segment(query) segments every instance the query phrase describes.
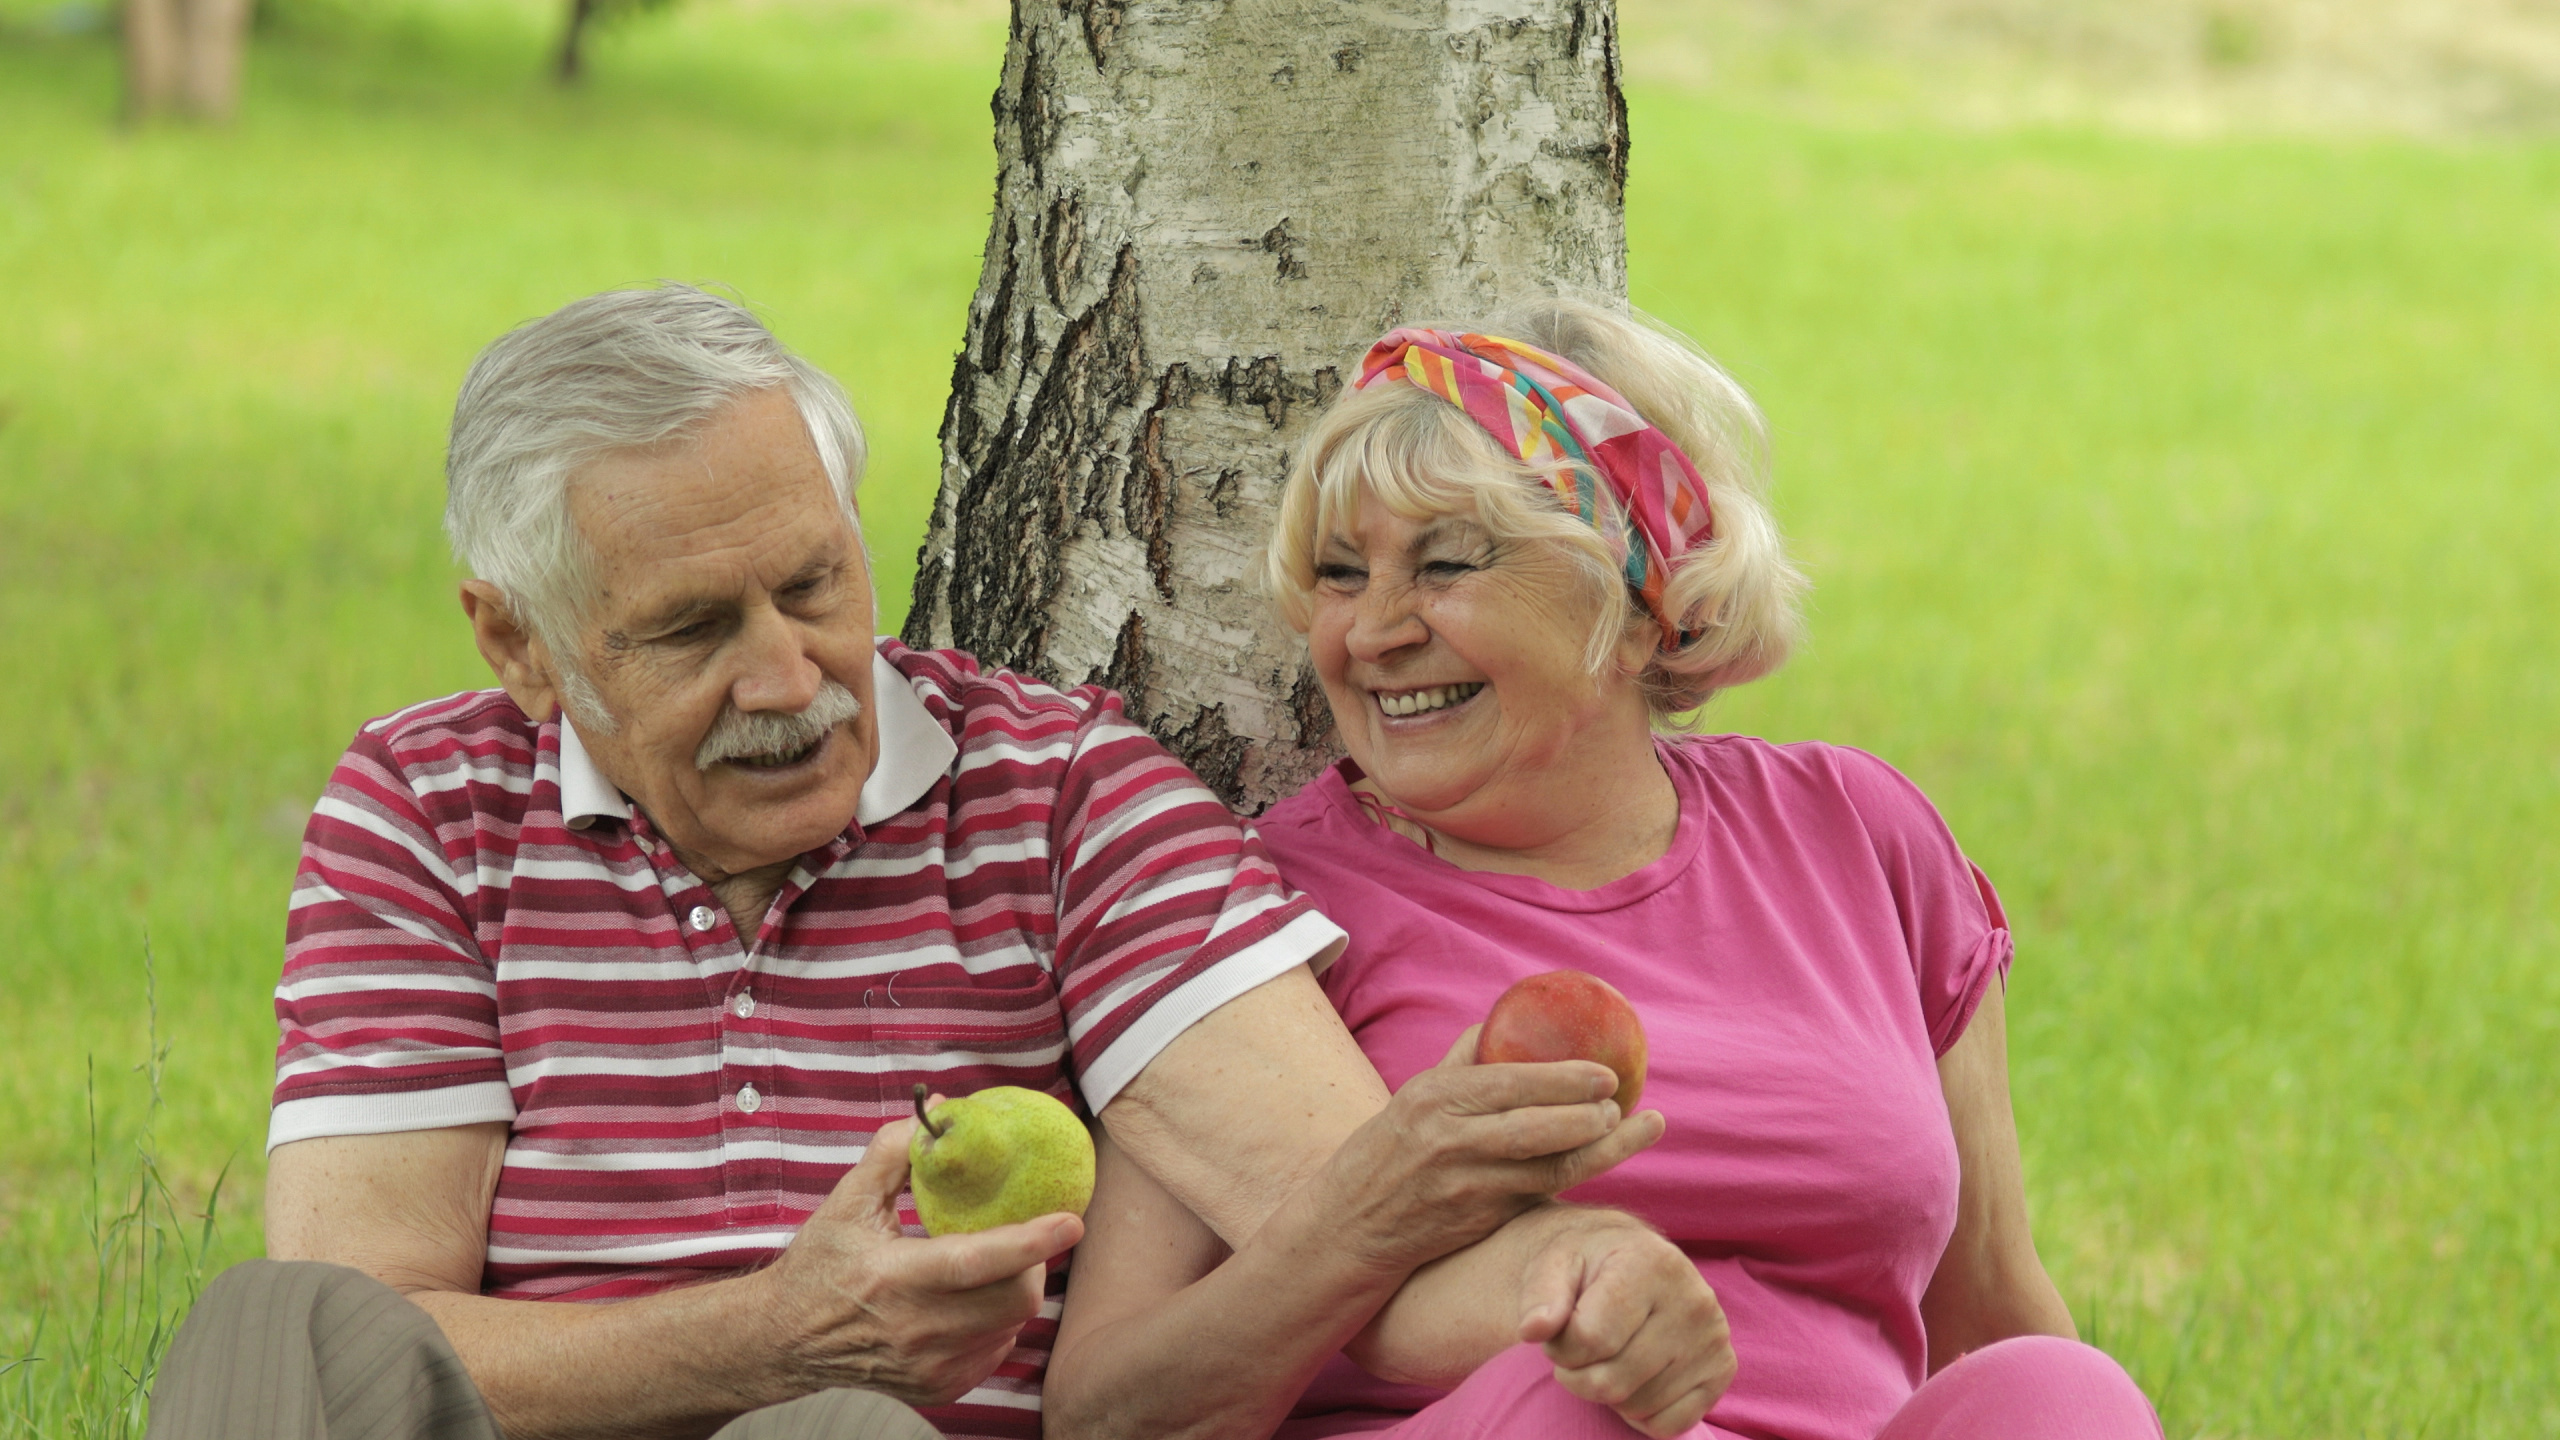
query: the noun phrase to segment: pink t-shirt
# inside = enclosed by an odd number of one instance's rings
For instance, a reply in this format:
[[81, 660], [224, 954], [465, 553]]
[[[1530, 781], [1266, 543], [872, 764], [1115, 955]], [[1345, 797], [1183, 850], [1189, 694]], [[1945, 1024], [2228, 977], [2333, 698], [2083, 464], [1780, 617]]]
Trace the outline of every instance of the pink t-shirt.
[[[1323, 986], [1391, 1088], [1426, 1068], [1518, 978], [1559, 967], [1589, 970], [1626, 993], [1647, 1027], [1651, 1065], [1640, 1107], [1662, 1110], [1669, 1130], [1660, 1145], [1567, 1196], [1636, 1213], [1683, 1247], [1716, 1291], [1730, 1319], [1740, 1376], [1709, 1417], [1716, 1429], [1775, 1440], [1869, 1440], [1925, 1377], [1926, 1343], [1918, 1304], [1954, 1226], [1960, 1170], [1934, 1060], [1956, 1042], [2012, 947], [1996, 897], [1924, 796], [1892, 767], [1854, 748], [1720, 736], [1657, 743], [1681, 805], [1675, 839], [1661, 860], [1595, 891], [1569, 891], [1526, 877], [1463, 871], [1364, 817], [1337, 766], [1257, 822], [1283, 875], [1351, 933]], [[1302, 1399], [1298, 1413], [1411, 1411], [1438, 1392], [1381, 1385], [1337, 1357]]]

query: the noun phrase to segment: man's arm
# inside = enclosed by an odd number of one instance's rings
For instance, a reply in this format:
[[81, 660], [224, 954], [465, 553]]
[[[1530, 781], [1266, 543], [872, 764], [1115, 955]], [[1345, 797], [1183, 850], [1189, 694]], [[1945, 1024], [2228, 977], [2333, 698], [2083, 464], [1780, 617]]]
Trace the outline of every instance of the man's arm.
[[1072, 1271], [1067, 1305], [1044, 1382], [1043, 1425], [1048, 1440], [1262, 1440], [1270, 1435], [1326, 1360], [1369, 1320], [1402, 1278], [1369, 1270], [1306, 1216], [1303, 1190], [1234, 1258], [1217, 1236], [1112, 1143], [1106, 1130], [1098, 1140], [1097, 1186], [1087, 1217], [1092, 1226]]
[[2073, 1318], [2042, 1265], [2029, 1224], [2018, 1143], [2007, 1079], [2004, 994], [1995, 980], [1963, 1034], [1938, 1063], [1961, 1166], [1957, 1226], [1921, 1302], [1932, 1374], [1973, 1349], [2015, 1336], [2041, 1334], [2078, 1338]]
[[948, 1402], [993, 1371], [1040, 1304], [1045, 1262], [1081, 1238], [1081, 1222], [1064, 1214], [969, 1236], [914, 1239], [900, 1233], [894, 1203], [906, 1176], [907, 1121], [885, 1128], [774, 1265], [752, 1274], [622, 1302], [591, 1305], [500, 1300], [479, 1295], [491, 1208], [508, 1135], [504, 1124], [292, 1142], [272, 1153], [267, 1188], [267, 1250], [273, 1259], [326, 1261], [356, 1268], [400, 1290], [436, 1318], [504, 1431], [514, 1440], [575, 1436], [690, 1437], [707, 1435], [738, 1414], [833, 1386], [865, 1387], [918, 1405]]
[[[1596, 1399], [1623, 1374], [1660, 1365], [1612, 1365], [1628, 1347], [1709, 1348], [1721, 1342], [1721, 1312], [1693, 1303], [1707, 1288], [1678, 1250], [1623, 1214], [1536, 1203], [1613, 1165], [1659, 1138], [1663, 1121], [1652, 1111], [1625, 1119], [1612, 1134], [1557, 1161], [1542, 1178], [1543, 1191], [1481, 1197], [1449, 1208], [1444, 1227], [1469, 1227], [1471, 1236], [1415, 1235], [1412, 1254], [1379, 1259], [1423, 1269], [1347, 1347], [1354, 1360], [1384, 1378], [1447, 1386], [1522, 1338], [1523, 1295], [1540, 1285], [1566, 1371], [1591, 1371]], [[1100, 1117], [1118, 1145], [1231, 1247], [1240, 1248], [1346, 1139], [1386, 1105], [1388, 1092], [1303, 966], [1229, 1002], [1182, 1032], [1113, 1100]], [[1452, 1255], [1452, 1245], [1490, 1235]]]

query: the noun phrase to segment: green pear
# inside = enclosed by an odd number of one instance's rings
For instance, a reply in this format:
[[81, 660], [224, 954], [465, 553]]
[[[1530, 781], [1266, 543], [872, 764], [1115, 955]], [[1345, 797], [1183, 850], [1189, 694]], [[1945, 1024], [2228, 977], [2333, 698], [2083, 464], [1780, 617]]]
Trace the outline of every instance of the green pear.
[[1083, 1215], [1095, 1182], [1095, 1153], [1089, 1130], [1069, 1107], [1046, 1093], [1004, 1085], [942, 1102], [927, 1113], [927, 1085], [914, 1086], [918, 1124], [910, 1143], [911, 1186], [920, 1219], [930, 1235], [971, 1233], [1059, 1212]]

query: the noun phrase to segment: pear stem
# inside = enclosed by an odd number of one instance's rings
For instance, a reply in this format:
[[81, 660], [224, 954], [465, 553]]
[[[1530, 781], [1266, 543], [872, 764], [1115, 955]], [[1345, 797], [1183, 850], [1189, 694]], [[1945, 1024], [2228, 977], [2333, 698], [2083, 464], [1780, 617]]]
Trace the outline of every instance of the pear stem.
[[924, 1082], [916, 1082], [913, 1093], [915, 1113], [919, 1123], [933, 1138], [940, 1139], [946, 1132], [948, 1127], [938, 1127], [927, 1113], [928, 1085]]

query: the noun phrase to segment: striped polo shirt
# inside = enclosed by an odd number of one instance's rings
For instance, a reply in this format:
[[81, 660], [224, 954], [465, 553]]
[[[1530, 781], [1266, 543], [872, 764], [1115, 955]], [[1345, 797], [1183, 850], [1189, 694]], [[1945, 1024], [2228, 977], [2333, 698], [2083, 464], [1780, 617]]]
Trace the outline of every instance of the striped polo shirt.
[[[501, 691], [476, 691], [418, 705], [365, 725], [339, 764], [307, 830], [288, 921], [270, 1147], [302, 1139], [507, 1121], [511, 1129], [491, 1220], [483, 1293], [517, 1299], [608, 1301], [736, 1273], [770, 1262], [885, 1124], [909, 1113], [914, 1082], [954, 1095], [1005, 1083], [1044, 1090], [1097, 1113], [1178, 1033], [1222, 1003], [1332, 949], [1342, 932], [1281, 884], [1258, 838], [1097, 686], [1064, 692], [947, 651], [919, 651], [883, 638], [874, 661], [879, 755], [846, 831], [798, 863], [752, 938], [595, 766], [566, 721], [533, 722]], [[1058, 1266], [1043, 1311], [994, 1378], [931, 1417], [950, 1435], [1035, 1438], [1039, 1387], [1065, 1282]]]

